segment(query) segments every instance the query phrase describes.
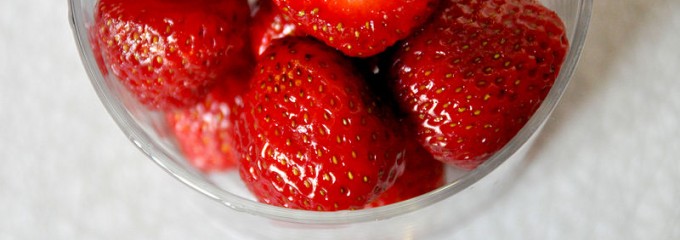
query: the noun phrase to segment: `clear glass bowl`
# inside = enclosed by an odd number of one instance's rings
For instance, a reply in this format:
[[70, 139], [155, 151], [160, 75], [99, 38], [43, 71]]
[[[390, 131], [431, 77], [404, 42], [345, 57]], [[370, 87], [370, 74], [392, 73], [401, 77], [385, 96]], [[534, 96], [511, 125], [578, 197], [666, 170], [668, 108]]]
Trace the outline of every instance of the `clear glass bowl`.
[[222, 174], [206, 175], [188, 165], [169, 135], [161, 114], [144, 108], [103, 68], [99, 67], [93, 53], [88, 29], [93, 23], [93, 11], [96, 0], [69, 0], [71, 24], [84, 66], [101, 101], [124, 133], [143, 152], [158, 165], [180, 181], [220, 204], [205, 205], [206, 210], [216, 218], [224, 232], [239, 239], [303, 238], [325, 239], [329, 238], [390, 239], [420, 239], [425, 236], [442, 238], [456, 229], [458, 225], [481, 213], [495, 199], [501, 196], [525, 166], [526, 152], [557, 104], [573, 74], [583, 47], [591, 14], [592, 0], [542, 0], [543, 4], [557, 12], [566, 25], [570, 46], [564, 65], [552, 89], [543, 104], [520, 132], [502, 149], [475, 170], [463, 171], [451, 168], [447, 169], [447, 185], [413, 199], [382, 207], [360, 210], [332, 212], [317, 212], [287, 209], [268, 205], [255, 201], [245, 188], [236, 171]]

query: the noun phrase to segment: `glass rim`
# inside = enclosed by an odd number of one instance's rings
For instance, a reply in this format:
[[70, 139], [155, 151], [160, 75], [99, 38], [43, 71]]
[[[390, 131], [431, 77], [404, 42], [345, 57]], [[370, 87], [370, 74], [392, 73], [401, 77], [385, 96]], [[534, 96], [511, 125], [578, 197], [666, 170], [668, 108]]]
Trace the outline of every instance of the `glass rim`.
[[103, 76], [96, 63], [90, 44], [81, 4], [81, 0], [69, 0], [69, 20], [83, 64], [99, 99], [121, 130], [138, 149], [169, 174], [184, 184], [206, 196], [234, 210], [286, 222], [308, 224], [346, 224], [382, 220], [406, 214], [427, 207], [454, 195], [462, 191], [490, 173], [519, 150], [539, 128], [543, 125], [557, 105], [574, 73], [585, 42], [592, 10], [592, 0], [579, 0], [578, 12], [573, 34], [570, 39], [570, 45], [561, 70], [551, 90], [539, 108], [520, 131], [505, 146], [477, 168], [466, 173], [460, 178], [437, 189], [411, 199], [381, 207], [356, 210], [325, 212], [291, 209], [274, 206], [244, 198], [220, 188], [202, 177], [178, 164], [178, 159], [153, 140], [134, 119], [113, 93], [107, 90]]

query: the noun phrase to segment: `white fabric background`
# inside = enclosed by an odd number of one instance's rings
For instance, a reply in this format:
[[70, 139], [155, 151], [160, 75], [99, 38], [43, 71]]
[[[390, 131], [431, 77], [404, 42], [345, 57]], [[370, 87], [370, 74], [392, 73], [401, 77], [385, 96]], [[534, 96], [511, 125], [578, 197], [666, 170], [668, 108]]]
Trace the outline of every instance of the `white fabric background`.
[[[532, 162], [511, 190], [458, 229], [452, 239], [680, 239], [680, 90], [680, 0], [596, 0], [590, 32], [583, 56], [573, 82], [530, 156]], [[67, 19], [67, 1], [41, 0], [37, 1], [3, 0], [0, 6], [0, 239], [219, 239], [224, 234], [212, 217], [195, 206], [199, 194], [179, 183], [151, 162], [128, 141], [107, 114], [94, 93], [81, 64]]]

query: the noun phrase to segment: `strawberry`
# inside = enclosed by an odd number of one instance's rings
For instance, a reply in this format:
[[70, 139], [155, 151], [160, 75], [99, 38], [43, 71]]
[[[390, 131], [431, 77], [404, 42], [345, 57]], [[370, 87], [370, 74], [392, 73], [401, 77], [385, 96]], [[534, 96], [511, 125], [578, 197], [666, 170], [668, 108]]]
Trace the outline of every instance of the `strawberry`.
[[[412, 133], [404, 142], [406, 149], [404, 157], [405, 167], [404, 172], [396, 181], [393, 186], [388, 189], [372, 202], [367, 205], [367, 207], [377, 207], [399, 202], [424, 194], [444, 185], [445, 179], [444, 163], [433, 158], [431, 154], [420, 144]], [[410, 128], [404, 126], [405, 131], [412, 132]]]
[[207, 96], [204, 100], [189, 108], [175, 110], [166, 113], [166, 120], [176, 139], [181, 150], [190, 163], [197, 168], [205, 172], [223, 171], [236, 166], [238, 155], [235, 150], [234, 123], [238, 112], [243, 106], [242, 96], [246, 91], [249, 76], [245, 75], [232, 76], [218, 84]]
[[371, 95], [367, 86], [352, 62], [333, 49], [309, 38], [286, 38], [276, 41], [265, 51], [257, 66], [244, 102], [246, 103], [242, 116], [237, 123], [239, 139], [238, 149], [242, 154], [239, 167], [241, 176], [249, 190], [261, 201], [270, 204], [289, 208], [326, 211], [361, 208], [392, 185], [403, 170], [404, 147], [400, 144], [401, 136], [393, 130], [398, 122]]
[[273, 0], [298, 26], [298, 28], [350, 56], [368, 57], [381, 52], [399, 40], [405, 38], [415, 29], [426, 21], [435, 8], [439, 0], [358, 0], [350, 1], [346, 0], [338, 1], [286, 0]]
[[218, 79], [222, 79], [231, 72], [241, 71], [251, 65], [251, 59], [247, 37], [247, 27], [249, 16], [249, 9], [246, 1], [236, 0], [199, 0], [195, 1], [181, 0], [101, 0], [96, 4], [94, 29], [104, 59], [111, 71], [140, 102], [151, 108], [164, 110], [193, 105], [203, 98]]
[[393, 74], [396, 78], [395, 89], [402, 108], [411, 113], [411, 119], [416, 125], [420, 142], [438, 159], [465, 169], [472, 169], [503, 147], [523, 126], [537, 109], [551, 88], [563, 62], [568, 45], [563, 24], [557, 15], [534, 0], [447, 0], [443, 4], [442, 10], [434, 15], [434, 19], [415, 34], [404, 41], [394, 59]]
[[253, 42], [252, 47], [255, 56], [259, 56], [266, 50], [273, 40], [282, 38], [288, 36], [298, 36], [302, 34], [296, 31], [296, 26], [287, 15], [281, 13], [280, 9], [278, 7], [274, 6], [271, 0], [261, 0], [257, 9], [253, 17], [250, 29], [250, 35]]

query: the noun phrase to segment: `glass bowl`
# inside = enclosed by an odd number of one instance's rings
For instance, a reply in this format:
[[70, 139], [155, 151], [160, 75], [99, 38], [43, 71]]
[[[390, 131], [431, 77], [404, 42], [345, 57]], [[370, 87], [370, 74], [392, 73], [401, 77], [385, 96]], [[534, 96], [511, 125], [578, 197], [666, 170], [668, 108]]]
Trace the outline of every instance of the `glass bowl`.
[[525, 156], [542, 127], [559, 101], [573, 74], [583, 47], [591, 14], [592, 0], [544, 0], [540, 2], [558, 13], [566, 25], [570, 46], [562, 69], [545, 101], [530, 120], [508, 144], [479, 167], [471, 171], [465, 171], [447, 168], [447, 184], [424, 195], [394, 204], [371, 209], [331, 212], [316, 212], [281, 208], [257, 202], [239, 179], [237, 171], [218, 174], [205, 174], [187, 164], [167, 130], [161, 113], [150, 111], [138, 103], [104, 68], [100, 68], [93, 53], [88, 29], [93, 23], [93, 11], [97, 0], [69, 0], [70, 10], [70, 21], [82, 60], [91, 82], [104, 106], [130, 141], [163, 169], [180, 181], [218, 203], [203, 206], [226, 233], [239, 239], [304, 238], [324, 239], [335, 238], [420, 239], [424, 236], [445, 238], [461, 224], [480, 213], [507, 190], [527, 163]]

